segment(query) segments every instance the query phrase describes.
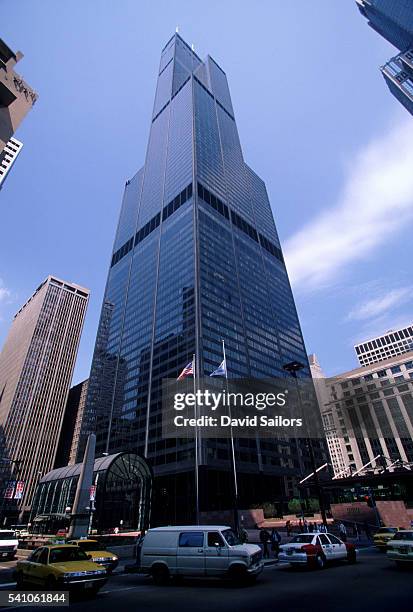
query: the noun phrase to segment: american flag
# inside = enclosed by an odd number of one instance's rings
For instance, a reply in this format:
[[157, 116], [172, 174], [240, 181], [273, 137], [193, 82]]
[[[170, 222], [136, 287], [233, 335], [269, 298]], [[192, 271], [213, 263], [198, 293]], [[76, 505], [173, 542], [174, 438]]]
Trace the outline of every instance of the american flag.
[[177, 380], [181, 380], [185, 378], [194, 374], [193, 361], [192, 361], [187, 364], [187, 365], [182, 371], [180, 375], [178, 376]]

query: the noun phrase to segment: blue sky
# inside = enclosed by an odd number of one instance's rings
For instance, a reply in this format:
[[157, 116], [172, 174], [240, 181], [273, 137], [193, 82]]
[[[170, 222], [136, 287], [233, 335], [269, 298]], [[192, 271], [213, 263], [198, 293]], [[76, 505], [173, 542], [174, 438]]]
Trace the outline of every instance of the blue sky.
[[378, 69], [396, 50], [367, 26], [352, 0], [284, 0], [170, 1], [98, 0], [57, 2], [53, 0], [8, 2], [1, 1], [2, 37], [15, 50], [21, 49], [25, 56], [16, 69], [39, 94], [39, 101], [15, 134], [25, 145], [0, 194], [0, 346], [4, 340], [15, 311], [49, 273], [91, 288], [91, 299], [74, 377], [74, 383], [88, 376], [107, 271], [124, 183], [143, 164], [161, 48], [179, 25], [179, 31], [201, 57], [210, 53], [227, 72], [245, 159], [266, 181], [287, 261], [308, 352], [315, 352], [328, 376], [356, 367], [353, 343], [413, 320], [412, 239], [413, 205], [413, 119], [389, 93]]

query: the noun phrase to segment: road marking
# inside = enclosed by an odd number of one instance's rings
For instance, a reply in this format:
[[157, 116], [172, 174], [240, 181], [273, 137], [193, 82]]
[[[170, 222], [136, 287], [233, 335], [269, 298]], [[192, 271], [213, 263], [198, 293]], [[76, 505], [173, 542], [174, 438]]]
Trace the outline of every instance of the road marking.
[[126, 587], [108, 590], [103, 591], [99, 591], [100, 594], [107, 594], [124, 591], [134, 590], [138, 589], [143, 590], [153, 590], [154, 587], [151, 585], [135, 585], [137, 586], [130, 587]]

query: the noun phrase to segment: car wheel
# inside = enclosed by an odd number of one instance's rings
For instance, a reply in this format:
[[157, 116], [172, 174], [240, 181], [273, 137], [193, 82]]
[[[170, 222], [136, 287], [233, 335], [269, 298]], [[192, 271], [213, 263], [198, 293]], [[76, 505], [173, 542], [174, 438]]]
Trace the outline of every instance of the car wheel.
[[47, 591], [52, 591], [56, 590], [56, 581], [54, 577], [52, 576], [48, 576], [47, 580], [46, 578], [45, 586]]
[[155, 584], [161, 586], [167, 584], [169, 580], [169, 571], [167, 567], [163, 565], [157, 565], [152, 568], [151, 574]]
[[319, 554], [318, 553], [315, 559], [315, 562], [317, 569], [324, 569], [326, 564], [326, 560], [324, 556], [325, 555]]
[[245, 567], [240, 565], [235, 565], [229, 569], [229, 579], [234, 583], [238, 585], [243, 584], [245, 585], [247, 581], [248, 576]]
[[24, 585], [25, 584], [24, 575], [22, 571], [18, 571], [16, 575], [16, 584], [18, 589], [22, 588]]
[[354, 550], [350, 550], [347, 554], [347, 560], [349, 564], [354, 564], [357, 562], [357, 558], [356, 551]]

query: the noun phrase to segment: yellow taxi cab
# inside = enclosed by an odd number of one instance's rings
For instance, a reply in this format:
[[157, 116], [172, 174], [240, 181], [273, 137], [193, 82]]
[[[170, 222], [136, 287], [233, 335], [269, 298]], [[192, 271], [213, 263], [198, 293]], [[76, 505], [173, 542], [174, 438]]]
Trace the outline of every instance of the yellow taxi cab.
[[18, 588], [27, 583], [39, 585], [48, 590], [85, 590], [94, 595], [107, 582], [107, 571], [89, 559], [86, 553], [80, 547], [64, 544], [66, 545], [50, 545], [37, 548], [27, 559], [17, 561], [15, 576]]
[[70, 540], [68, 544], [76, 545], [84, 551], [91, 559], [95, 563], [106, 568], [109, 573], [113, 571], [118, 566], [118, 557], [113, 553], [105, 549], [104, 545], [96, 540], [88, 539], [78, 539], [76, 540]]
[[387, 547], [388, 542], [392, 539], [399, 529], [398, 527], [380, 527], [373, 537], [373, 543], [380, 551], [385, 552]]

